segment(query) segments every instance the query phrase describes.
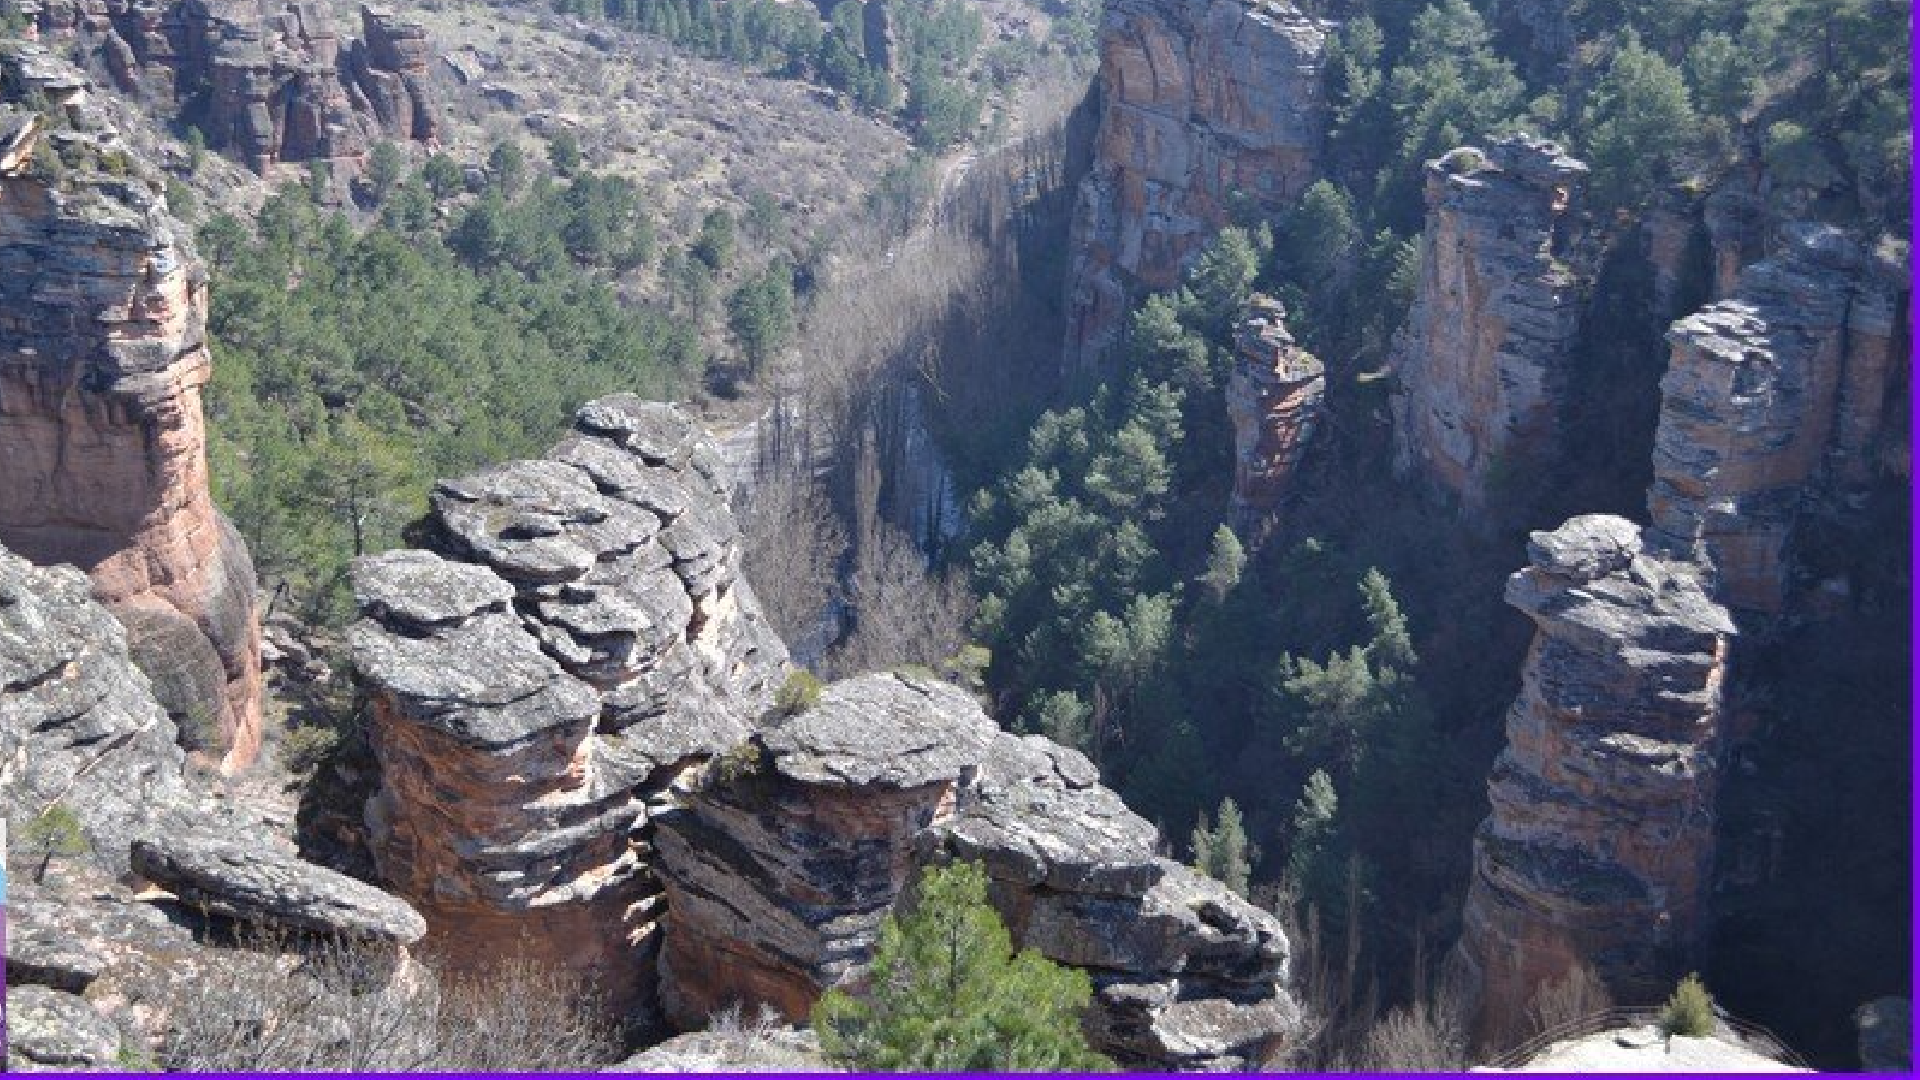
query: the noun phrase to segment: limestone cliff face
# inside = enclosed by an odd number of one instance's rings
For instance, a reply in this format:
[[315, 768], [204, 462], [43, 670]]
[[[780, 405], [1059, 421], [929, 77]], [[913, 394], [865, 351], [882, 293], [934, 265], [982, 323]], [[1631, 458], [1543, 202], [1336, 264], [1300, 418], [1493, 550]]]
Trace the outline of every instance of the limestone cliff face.
[[1320, 68], [1328, 29], [1285, 0], [1118, 0], [1105, 10], [1097, 84], [1101, 113], [1091, 169], [1081, 186], [1071, 229], [1066, 363], [1096, 362], [1113, 342], [1137, 293], [1176, 285], [1181, 267], [1229, 217], [1240, 199], [1269, 214], [1288, 205], [1317, 175], [1326, 125]]
[[1466, 147], [1427, 164], [1427, 214], [1419, 293], [1396, 342], [1392, 363], [1399, 383], [1393, 400], [1397, 466], [1471, 510], [1484, 508], [1505, 480], [1545, 465], [1556, 454], [1582, 300], [1580, 278], [1565, 261], [1574, 244], [1577, 200], [1587, 168], [1552, 144], [1520, 136], [1497, 141], [1484, 152]]
[[1573, 518], [1553, 532], [1535, 532], [1528, 549], [1531, 565], [1508, 580], [1507, 600], [1537, 624], [1519, 695], [1507, 717], [1508, 743], [1489, 778], [1490, 815], [1478, 830], [1459, 952], [1480, 987], [1480, 1034], [1498, 1043], [1516, 1036], [1535, 989], [1583, 963], [1600, 975], [1621, 1000], [1658, 1000], [1694, 958], [1706, 931], [1723, 684], [1733, 623], [1727, 611], [1710, 598], [1697, 567], [1657, 552], [1625, 519], [1594, 515]]
[[98, 53], [120, 90], [141, 95], [164, 109], [178, 109], [205, 133], [212, 147], [229, 151], [263, 174], [276, 163], [326, 159], [353, 165], [380, 139], [431, 141], [438, 137], [435, 104], [426, 76], [428, 57], [424, 30], [381, 9], [361, 8], [362, 38], [343, 44], [317, 5], [296, 0], [276, 5], [265, 0], [166, 0], [161, 4], [124, 0], [46, 0], [37, 13], [36, 26], [45, 37], [75, 36]]
[[1285, 326], [1285, 307], [1269, 297], [1254, 296], [1235, 334], [1235, 359], [1226, 390], [1227, 409], [1235, 432], [1235, 474], [1231, 507], [1236, 528], [1254, 533], [1270, 520], [1286, 494], [1320, 418], [1325, 388], [1325, 365], [1297, 345]]
[[740, 571], [740, 537], [727, 506], [716, 453], [702, 432], [673, 407], [615, 396], [581, 408], [574, 431], [544, 459], [510, 463], [436, 487], [421, 549], [367, 557], [355, 566], [355, 592], [364, 617], [351, 636], [356, 666], [372, 701], [370, 740], [380, 768], [380, 789], [368, 809], [370, 842], [381, 877], [427, 916], [429, 948], [454, 964], [475, 966], [516, 953], [599, 982], [617, 1008], [650, 1006], [661, 890], [651, 869], [652, 818], [687, 770], [745, 738], [785, 667], [786, 650], [766, 626]]
[[1102, 786], [1086, 758], [1040, 738], [1001, 733], [970, 696], [947, 684], [900, 675], [869, 675], [829, 686], [816, 708], [773, 724], [712, 763], [681, 808], [659, 818], [658, 858], [668, 897], [662, 981], [671, 1018], [692, 1027], [727, 1003], [768, 1004], [790, 1019], [804, 1020], [813, 1000], [829, 986], [858, 984], [877, 941], [879, 924], [919, 866], [954, 859], [979, 860], [990, 874], [991, 896], [1019, 943], [1091, 974], [1097, 995], [1086, 1026], [1093, 1045], [1124, 1063], [1164, 1068], [1223, 1068], [1255, 1063], [1293, 1035], [1299, 1011], [1287, 992], [1288, 942], [1273, 919], [1210, 880], [1153, 854], [1155, 831]]
[[[85, 104], [86, 83], [74, 70], [33, 46], [19, 46], [3, 60], [12, 86], [55, 102], [51, 116], [12, 109], [3, 115], [7, 137], [0, 178], [0, 459], [0, 542], [38, 563], [70, 562], [89, 572], [97, 593], [129, 627], [134, 657], [154, 679], [160, 699], [197, 746], [226, 751], [228, 766], [244, 765], [258, 750], [261, 687], [256, 585], [244, 543], [210, 501], [201, 392], [211, 373], [205, 339], [206, 273], [179, 223], [167, 216], [160, 181]], [[46, 157], [53, 153], [65, 163], [56, 178]]]
[[1908, 301], [1902, 267], [1871, 258], [1838, 230], [1805, 224], [1783, 230], [1784, 251], [1743, 271], [1733, 296], [1675, 323], [1667, 336], [1673, 350], [1665, 378], [1648, 503], [1653, 531], [1663, 543], [1710, 566], [1719, 597], [1738, 610], [1781, 612], [1790, 591], [1791, 544], [1795, 522], [1820, 495], [1867, 482], [1881, 470], [1889, 410], [1900, 407], [1888, 394], [1908, 362], [1907, 344], [1896, 328]]

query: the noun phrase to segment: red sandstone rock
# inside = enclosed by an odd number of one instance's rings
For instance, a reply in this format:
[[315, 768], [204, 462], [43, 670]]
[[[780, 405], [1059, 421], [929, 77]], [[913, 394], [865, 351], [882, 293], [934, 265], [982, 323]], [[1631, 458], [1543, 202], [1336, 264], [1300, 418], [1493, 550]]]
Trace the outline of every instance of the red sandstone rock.
[[[156, 693], [195, 744], [224, 752], [228, 768], [245, 765], [259, 749], [261, 684], [255, 580], [244, 544], [210, 500], [200, 393], [211, 372], [205, 341], [206, 275], [181, 225], [167, 216], [158, 179], [133, 159], [132, 177], [72, 169], [63, 182], [50, 181], [23, 162], [0, 176], [0, 456], [0, 542], [38, 563], [71, 562], [88, 571], [98, 594], [130, 628], [132, 653], [156, 684]], [[90, 122], [90, 133], [62, 132], [52, 137], [71, 161], [127, 152], [114, 133]], [[26, 60], [8, 60], [15, 76]]]
[[1184, 261], [1197, 252], [1243, 199], [1270, 213], [1286, 207], [1317, 176], [1326, 116], [1319, 68], [1328, 29], [1289, 3], [1245, 0], [1122, 0], [1108, 6], [1102, 32], [1098, 85], [1102, 111], [1091, 170], [1080, 188], [1070, 238], [1068, 364], [1095, 362], [1111, 346], [1138, 291], [1173, 287]]
[[1285, 495], [1319, 419], [1325, 387], [1324, 364], [1296, 344], [1284, 325], [1285, 309], [1279, 302], [1265, 296], [1254, 296], [1235, 336], [1236, 355], [1226, 392], [1227, 409], [1235, 430], [1235, 476], [1231, 506], [1237, 528], [1255, 531], [1269, 519]]

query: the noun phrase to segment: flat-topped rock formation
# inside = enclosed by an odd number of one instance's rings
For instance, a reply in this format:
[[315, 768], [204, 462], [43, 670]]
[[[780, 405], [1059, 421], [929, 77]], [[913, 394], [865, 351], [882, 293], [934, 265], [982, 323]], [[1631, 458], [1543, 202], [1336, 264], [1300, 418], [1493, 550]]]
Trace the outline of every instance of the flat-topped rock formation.
[[1393, 349], [1396, 466], [1473, 512], [1497, 500], [1495, 489], [1544, 466], [1557, 454], [1583, 295], [1581, 276], [1565, 261], [1574, 244], [1578, 197], [1588, 168], [1552, 143], [1515, 135], [1480, 149], [1464, 147], [1427, 164], [1427, 216], [1418, 294]]
[[1667, 336], [1673, 351], [1665, 378], [1648, 505], [1654, 533], [1672, 549], [1711, 566], [1717, 595], [1737, 609], [1777, 614], [1785, 607], [1791, 585], [1792, 538], [1796, 521], [1822, 495], [1865, 484], [1882, 471], [1889, 419], [1903, 404], [1890, 395], [1910, 357], [1901, 325], [1909, 294], [1900, 265], [1871, 257], [1850, 238], [1827, 226], [1795, 225], [1783, 230], [1784, 251], [1743, 271], [1733, 295], [1675, 323]]
[[1097, 89], [1101, 111], [1091, 170], [1079, 189], [1069, 243], [1067, 365], [1096, 362], [1110, 349], [1139, 293], [1175, 286], [1184, 262], [1227, 222], [1239, 199], [1271, 214], [1287, 207], [1318, 175], [1327, 118], [1320, 70], [1329, 28], [1284, 0], [1120, 0], [1105, 8]]
[[704, 434], [679, 410], [626, 396], [598, 400], [579, 410], [574, 431], [543, 460], [513, 462], [436, 486], [421, 534], [426, 548], [363, 558], [355, 567], [355, 590], [364, 618], [350, 636], [356, 667], [371, 700], [370, 740], [380, 768], [380, 788], [368, 811], [370, 841], [381, 878], [426, 914], [427, 947], [455, 965], [482, 965], [515, 953], [598, 982], [615, 1008], [646, 1010], [652, 1001], [661, 891], [651, 869], [652, 817], [687, 771], [745, 738], [785, 670], [786, 655], [740, 574], [740, 537], [726, 502], [717, 456]]
[[221, 755], [232, 768], [248, 763], [258, 750], [261, 691], [256, 586], [245, 544], [210, 499], [202, 392], [212, 373], [206, 344], [207, 278], [185, 229], [165, 208], [162, 179], [86, 104], [87, 82], [77, 71], [36, 46], [14, 45], [0, 59], [14, 92], [54, 103], [43, 113], [6, 106], [7, 164], [0, 174], [0, 461], [0, 543], [38, 563], [72, 563], [87, 571], [97, 593], [129, 627], [133, 657], [154, 681], [154, 691], [194, 746]]
[[1235, 471], [1231, 510], [1237, 529], [1254, 532], [1262, 522], [1269, 521], [1286, 495], [1320, 418], [1326, 384], [1324, 364], [1297, 344], [1285, 325], [1286, 310], [1279, 301], [1257, 294], [1250, 302], [1234, 337], [1235, 356], [1226, 391], [1227, 410], [1235, 432]]
[[712, 762], [681, 808], [659, 818], [658, 871], [667, 884], [667, 928], [661, 978], [670, 1016], [691, 1027], [728, 1002], [770, 1006], [790, 1020], [804, 1021], [813, 1000], [829, 986], [858, 984], [877, 941], [880, 922], [920, 865], [956, 859], [981, 861], [990, 876], [990, 895], [1020, 944], [1090, 973], [1097, 991], [1086, 1027], [1094, 1047], [1126, 1063], [1163, 1068], [1224, 1068], [1260, 1061], [1294, 1034], [1301, 1015], [1287, 991], [1289, 946], [1276, 921], [1209, 879], [1153, 854], [1155, 831], [1102, 786], [1085, 757], [1037, 737], [1000, 732], [970, 696], [944, 683], [908, 675], [867, 675], [830, 686], [814, 709], [776, 722]]
[[1659, 1001], [1695, 963], [1706, 932], [1723, 687], [1733, 621], [1709, 595], [1697, 566], [1659, 553], [1626, 519], [1590, 514], [1572, 519], [1553, 532], [1535, 532], [1528, 547], [1531, 565], [1508, 579], [1507, 600], [1537, 624], [1519, 695], [1507, 715], [1507, 743], [1487, 784], [1492, 811], [1475, 836], [1474, 866], [1458, 949], [1479, 991], [1479, 1035], [1497, 1046], [1516, 1037], [1535, 991], [1582, 964], [1604, 979], [1619, 1001]]

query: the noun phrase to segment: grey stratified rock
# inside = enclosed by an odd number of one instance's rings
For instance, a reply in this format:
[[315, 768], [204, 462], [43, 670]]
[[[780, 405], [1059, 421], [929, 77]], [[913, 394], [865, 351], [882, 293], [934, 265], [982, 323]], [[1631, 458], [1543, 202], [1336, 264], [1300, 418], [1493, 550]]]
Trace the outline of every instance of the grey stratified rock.
[[163, 833], [133, 841], [132, 868], [147, 879], [171, 891], [183, 904], [264, 928], [409, 944], [419, 940], [426, 931], [425, 921], [406, 902], [366, 884], [258, 843], [226, 838], [203, 829]]
[[1296, 1030], [1300, 1010], [1286, 992], [1288, 943], [1274, 920], [1211, 880], [1154, 854], [1155, 830], [1102, 786], [1086, 757], [1041, 738], [1000, 733], [970, 696], [947, 684], [900, 675], [869, 675], [828, 686], [816, 708], [771, 727], [713, 762], [684, 805], [657, 822], [658, 869], [667, 888], [667, 934], [660, 967], [668, 1015], [691, 1026], [731, 1001], [767, 1005], [798, 1021], [823, 989], [861, 979], [876, 943], [879, 924], [919, 867], [956, 860], [980, 861], [989, 873], [991, 897], [1020, 944], [1090, 973], [1098, 994], [1087, 1027], [1096, 1047], [1129, 1064], [1221, 1069], [1261, 1062]]
[[1698, 567], [1651, 548], [1635, 524], [1609, 515], [1573, 517], [1556, 531], [1534, 533], [1528, 548], [1531, 565], [1508, 579], [1507, 601], [1534, 620], [1537, 632], [1507, 724], [1508, 743], [1489, 777], [1490, 814], [1479, 830], [1459, 952], [1480, 988], [1481, 1033], [1497, 1043], [1513, 1039], [1536, 989], [1580, 964], [1600, 975], [1623, 1000], [1658, 1000], [1687, 969], [1701, 943], [1713, 851], [1722, 687], [1734, 625], [1727, 611], [1708, 595]]
[[88, 1068], [114, 1064], [122, 1043], [120, 1032], [83, 997], [44, 986], [8, 986], [5, 991], [7, 1052], [9, 1070], [39, 1066], [74, 1068]]
[[1092, 164], [1078, 191], [1069, 244], [1067, 365], [1097, 362], [1113, 344], [1138, 294], [1173, 287], [1183, 266], [1245, 201], [1271, 214], [1287, 208], [1319, 173], [1326, 120], [1321, 64], [1329, 27], [1283, 0], [1121, 0], [1105, 7], [1097, 88], [1101, 111]]
[[1575, 253], [1579, 198], [1588, 168], [1552, 143], [1516, 135], [1480, 148], [1462, 147], [1426, 165], [1426, 217], [1419, 293], [1393, 348], [1396, 465], [1472, 510], [1485, 506], [1490, 481], [1540, 470], [1557, 455], [1583, 296], [1583, 277]]
[[[1861, 486], [1888, 471], [1885, 455], [1905, 401], [1891, 391], [1908, 356], [1907, 342], [1895, 329], [1910, 291], [1902, 264], [1867, 254], [1852, 238], [1826, 225], [1796, 225], [1783, 230], [1784, 248], [1774, 257], [1746, 268], [1733, 295], [1673, 324], [1667, 336], [1672, 350], [1663, 390], [1648, 505], [1653, 530], [1664, 545], [1711, 566], [1716, 594], [1737, 610], [1781, 612], [1791, 587], [1792, 535], [1799, 517], [1821, 494]], [[1894, 469], [1904, 470], [1905, 453], [1899, 452]]]
[[675, 407], [617, 394], [582, 406], [572, 432], [544, 459], [510, 462], [436, 485], [420, 538], [429, 549], [359, 559], [354, 584], [364, 618], [349, 634], [358, 676], [372, 699], [371, 743], [380, 765], [380, 789], [367, 811], [371, 848], [381, 876], [419, 905], [430, 926], [430, 941], [451, 963], [478, 968], [499, 958], [501, 940], [539, 962], [600, 980], [612, 1008], [648, 1007], [660, 890], [651, 873], [651, 807], [671, 804], [671, 789], [687, 770], [748, 736], [785, 669], [786, 655], [740, 574], [741, 543], [712, 446], [699, 426]]
[[198, 806], [182, 777], [183, 754], [176, 744], [174, 725], [153, 699], [147, 679], [129, 660], [124, 628], [93, 596], [89, 579], [70, 567], [39, 568], [0, 548], [0, 807], [16, 836], [34, 818], [56, 803], [76, 815], [89, 840], [92, 855], [110, 870], [125, 870], [131, 835], [149, 825], [179, 821]]

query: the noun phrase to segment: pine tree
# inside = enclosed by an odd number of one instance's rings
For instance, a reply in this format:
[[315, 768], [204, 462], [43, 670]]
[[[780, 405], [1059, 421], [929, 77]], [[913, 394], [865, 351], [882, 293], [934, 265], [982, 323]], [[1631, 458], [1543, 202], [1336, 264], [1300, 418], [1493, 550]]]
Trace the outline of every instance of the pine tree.
[[1085, 973], [1054, 964], [1031, 949], [1015, 953], [1009, 932], [987, 900], [987, 876], [979, 864], [957, 864], [927, 871], [916, 885], [910, 907], [886, 916], [872, 966], [869, 991], [858, 997], [832, 989], [815, 1006], [812, 1022], [829, 1057], [864, 1071], [1063, 1071], [1109, 1069], [1112, 1064], [1087, 1048], [1079, 1017], [1091, 1000], [1091, 985]]
[[1201, 814], [1192, 834], [1195, 868], [1225, 885], [1236, 894], [1246, 897], [1250, 885], [1251, 864], [1256, 853], [1249, 843], [1240, 810], [1234, 800], [1227, 798], [1220, 804], [1216, 825], [1210, 828], [1205, 813]]

